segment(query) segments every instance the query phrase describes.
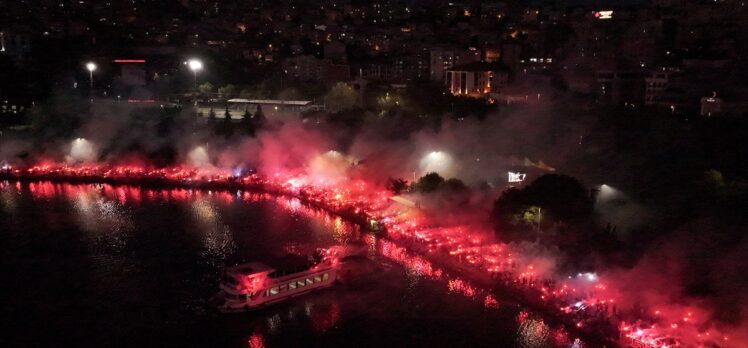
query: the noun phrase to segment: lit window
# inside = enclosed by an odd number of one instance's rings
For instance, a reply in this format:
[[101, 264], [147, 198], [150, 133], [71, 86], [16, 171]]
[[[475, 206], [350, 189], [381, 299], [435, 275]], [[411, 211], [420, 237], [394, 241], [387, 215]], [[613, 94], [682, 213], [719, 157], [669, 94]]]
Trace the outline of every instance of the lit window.
[[288, 286], [289, 290], [291, 290], [296, 289], [297, 285], [296, 286], [296, 282], [291, 282], [293, 283], [289, 283]]
[[304, 280], [299, 280], [297, 283], [297, 287], [304, 287], [306, 284]]
[[328, 273], [324, 273], [322, 277], [323, 280], [327, 280], [329, 278], [329, 274]]
[[314, 282], [321, 282], [322, 280], [322, 276], [320, 275], [315, 275], [314, 278]]
[[278, 287], [274, 287], [269, 290], [269, 293], [272, 297], [272, 295], [277, 295], [279, 293], [279, 289]]
[[311, 278], [306, 278], [306, 284], [309, 285], [313, 284], [313, 279]]

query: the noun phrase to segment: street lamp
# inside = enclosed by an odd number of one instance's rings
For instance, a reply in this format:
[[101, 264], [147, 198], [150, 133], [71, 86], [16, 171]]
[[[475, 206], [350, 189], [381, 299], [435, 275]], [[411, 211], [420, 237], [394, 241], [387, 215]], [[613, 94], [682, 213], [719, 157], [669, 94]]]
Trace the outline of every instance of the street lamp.
[[453, 157], [449, 154], [443, 151], [432, 151], [421, 158], [420, 163], [420, 167], [423, 173], [427, 173], [434, 172], [438, 173], [442, 175], [448, 175], [450, 170], [452, 169]]
[[86, 68], [89, 72], [90, 76], [90, 88], [93, 89], [93, 73], [97, 68], [96, 64], [92, 62], [88, 62], [87, 64], [86, 62]]
[[189, 59], [186, 63], [191, 71], [193, 72], [195, 90], [197, 90], [197, 72], [203, 69], [203, 62], [197, 59]]

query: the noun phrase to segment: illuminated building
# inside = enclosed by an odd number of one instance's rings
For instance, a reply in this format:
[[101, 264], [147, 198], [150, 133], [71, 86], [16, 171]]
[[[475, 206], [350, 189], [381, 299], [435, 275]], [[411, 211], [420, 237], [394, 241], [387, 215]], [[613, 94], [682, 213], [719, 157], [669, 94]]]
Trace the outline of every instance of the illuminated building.
[[481, 57], [481, 52], [478, 50], [473, 48], [465, 50], [463, 49], [445, 49], [437, 48], [429, 51], [430, 73], [429, 75], [432, 81], [442, 81], [445, 76], [445, 72], [453, 67], [479, 61]]
[[492, 93], [498, 93], [508, 84], [508, 71], [500, 65], [484, 63], [475, 63], [448, 70], [445, 76], [445, 84], [448, 90], [454, 95], [463, 95], [477, 97], [487, 96]]
[[501, 52], [500, 61], [512, 71], [515, 72], [519, 71], [520, 67], [520, 58], [521, 48], [519, 44], [513, 43], [505, 43], [501, 45]]
[[147, 60], [139, 59], [116, 59], [112, 62], [120, 66], [121, 72], [119, 82], [128, 87], [141, 86], [146, 86], [146, 71], [143, 67]]
[[498, 62], [500, 61], [502, 57], [501, 55], [501, 51], [500, 47], [484, 47], [483, 52], [483, 60], [489, 62]]
[[23, 103], [14, 102], [16, 101], [3, 100], [0, 104], [0, 118], [1, 116], [3, 121], [5, 117], [11, 117], [22, 114], [28, 109], [28, 105], [24, 105]]
[[713, 91], [713, 95], [710, 97], [702, 97], [700, 101], [700, 115], [709, 117], [715, 115], [722, 113], [722, 106], [723, 102], [721, 98], [717, 98], [717, 93]]
[[297, 80], [306, 81], [310, 80], [321, 81], [331, 84], [335, 82], [349, 80], [351, 76], [350, 66], [346, 64], [338, 64], [328, 59], [319, 59], [310, 55], [299, 56], [288, 58], [283, 61], [284, 72], [286, 77], [292, 80]]
[[644, 101], [645, 88], [644, 78], [650, 74], [646, 71], [630, 71], [608, 70], [601, 70], [596, 73], [596, 88], [595, 92], [599, 102], [607, 104], [633, 106], [640, 106]]
[[650, 76], [645, 78], [645, 104], [650, 105], [655, 104], [660, 96], [664, 94], [668, 87], [668, 74], [664, 72], [655, 72]]
[[593, 12], [593, 16], [597, 19], [602, 20], [612, 19], [614, 11], [610, 10], [600, 10], [602, 11], [597, 11]]

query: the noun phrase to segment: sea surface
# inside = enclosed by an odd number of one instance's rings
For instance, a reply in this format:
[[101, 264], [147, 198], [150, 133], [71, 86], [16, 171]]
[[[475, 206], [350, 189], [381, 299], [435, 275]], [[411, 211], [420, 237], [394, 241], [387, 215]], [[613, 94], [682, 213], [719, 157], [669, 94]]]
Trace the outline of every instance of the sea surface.
[[[359, 230], [338, 217], [306, 206], [296, 200], [243, 191], [231, 192], [43, 182], [24, 183], [0, 181], [0, 341], [4, 347], [328, 347], [545, 347], [551, 333], [540, 319], [518, 324], [518, 318], [525, 315], [516, 304], [491, 298], [457, 278], [435, 273], [424, 259], [407, 254], [389, 242]], [[217, 314], [207, 303], [217, 291], [219, 271], [225, 266], [247, 261], [272, 262], [289, 253], [304, 253], [319, 247], [364, 240], [370, 248], [369, 256], [353, 265], [357, 271], [345, 283], [260, 310], [236, 314]]]

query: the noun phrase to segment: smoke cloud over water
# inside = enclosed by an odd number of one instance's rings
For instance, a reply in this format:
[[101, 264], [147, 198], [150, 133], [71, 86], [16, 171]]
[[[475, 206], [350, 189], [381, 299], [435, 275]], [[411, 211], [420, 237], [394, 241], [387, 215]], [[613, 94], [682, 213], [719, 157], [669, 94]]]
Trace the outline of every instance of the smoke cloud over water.
[[[444, 120], [438, 129], [422, 129], [402, 139], [387, 139], [385, 129], [372, 128], [341, 136], [347, 129], [327, 129], [300, 121], [286, 123], [276, 128], [261, 130], [255, 138], [236, 134], [229, 137], [212, 136], [207, 125], [194, 125], [189, 118], [160, 136], [156, 124], [133, 128], [127, 121], [107, 122], [118, 117], [95, 118], [77, 129], [79, 138], [30, 140], [0, 138], [0, 159], [14, 165], [31, 164], [41, 159], [75, 164], [102, 161], [150, 164], [150, 154], [166, 146], [173, 149], [175, 161], [194, 167], [255, 170], [260, 174], [270, 177], [279, 173], [303, 174], [316, 181], [342, 185], [350, 179], [362, 179], [383, 188], [389, 178], [402, 178], [411, 181], [429, 172], [436, 172], [444, 177], [460, 179], [474, 189], [465, 193], [450, 195], [439, 193], [413, 195], [408, 197], [430, 213], [430, 222], [439, 225], [464, 225], [488, 235], [492, 233], [489, 217], [493, 201], [505, 186], [507, 172], [527, 158], [536, 163], [541, 161], [560, 170], [567, 168], [566, 159], [580, 149], [579, 140], [587, 125], [584, 121], [566, 122], [545, 105], [535, 108], [489, 116], [486, 120]], [[644, 315], [666, 318], [672, 328], [695, 327], [706, 333], [713, 324], [728, 333], [734, 346], [741, 346], [738, 342], [748, 342], [746, 322], [746, 283], [739, 280], [746, 271], [744, 257], [748, 252], [746, 240], [727, 246], [717, 243], [712, 245], [722, 255], [695, 255], [710, 258], [705, 271], [685, 261], [694, 256], [689, 250], [700, 243], [687, 236], [698, 235], [699, 230], [682, 233], [646, 250], [633, 268], [615, 267], [596, 270], [613, 296], [621, 300], [616, 306], [623, 312], [641, 311]], [[599, 195], [596, 209], [602, 223], [611, 222], [622, 231], [634, 230], [648, 221], [647, 209], [624, 194], [605, 191]], [[559, 272], [560, 251], [536, 243], [526, 242], [511, 245], [520, 264], [532, 265], [536, 277], [566, 279], [569, 275]], [[351, 138], [350, 146], [339, 146], [339, 138]], [[696, 284], [691, 278], [707, 279], [708, 285]], [[494, 187], [475, 188], [481, 183], [490, 183]], [[715, 225], [708, 223], [698, 228], [710, 229]]]
[[189, 152], [187, 156], [191, 165], [197, 167], [204, 167], [210, 165], [210, 159], [206, 150], [203, 146], [198, 146]]

